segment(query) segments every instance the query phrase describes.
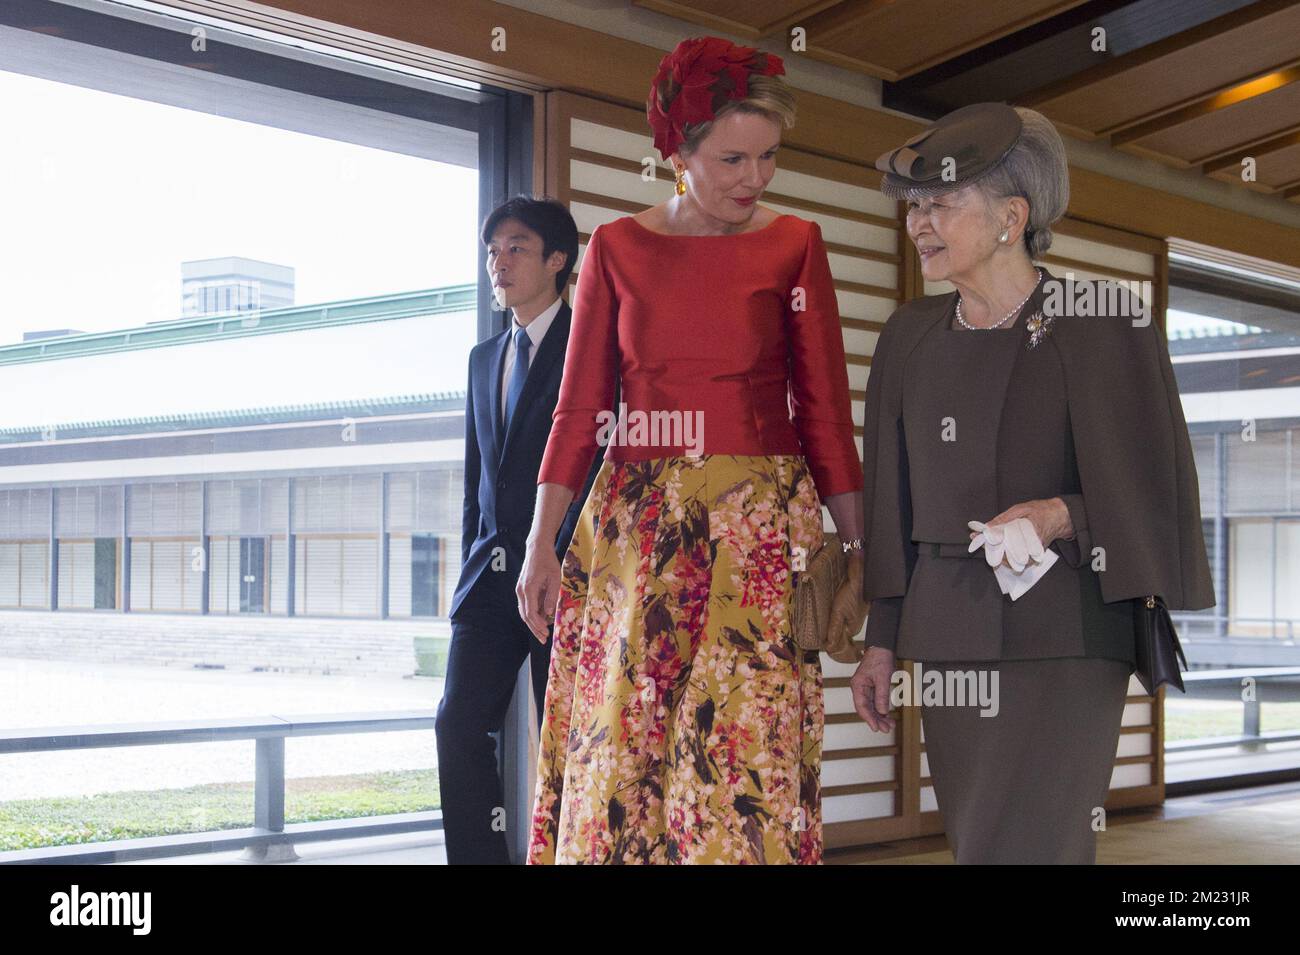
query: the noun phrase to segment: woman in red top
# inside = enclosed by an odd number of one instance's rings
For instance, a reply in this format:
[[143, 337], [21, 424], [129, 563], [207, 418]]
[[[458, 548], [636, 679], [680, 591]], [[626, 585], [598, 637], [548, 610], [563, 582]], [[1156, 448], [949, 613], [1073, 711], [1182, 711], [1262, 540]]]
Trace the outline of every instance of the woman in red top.
[[[861, 600], [861, 464], [856, 450], [838, 306], [819, 226], [756, 204], [773, 175], [782, 126], [794, 123], [780, 58], [713, 37], [686, 40], [662, 62], [647, 105], [656, 145], [677, 171], [677, 195], [657, 207], [595, 227], [580, 269], [563, 380], [539, 477], [540, 493], [517, 590], [521, 614], [540, 641], [555, 623], [528, 862], [533, 863], [818, 863], [822, 852], [819, 782], [823, 713], [819, 654], [800, 650], [791, 631], [790, 600], [801, 559], [821, 543], [823, 501], [843, 538], [856, 543], [833, 625], [859, 632], [867, 610]], [[601, 443], [607, 451], [561, 568], [553, 550], [536, 542], [552, 540]]]

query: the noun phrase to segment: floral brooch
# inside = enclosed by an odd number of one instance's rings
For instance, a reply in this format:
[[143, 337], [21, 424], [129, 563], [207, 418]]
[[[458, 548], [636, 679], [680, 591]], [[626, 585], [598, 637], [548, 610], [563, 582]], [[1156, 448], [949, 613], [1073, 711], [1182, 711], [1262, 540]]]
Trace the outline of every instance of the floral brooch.
[[1026, 343], [1026, 349], [1032, 349], [1038, 346], [1050, 333], [1055, 319], [1054, 315], [1044, 316], [1041, 310], [1035, 312], [1027, 318], [1026, 324], [1030, 334]]

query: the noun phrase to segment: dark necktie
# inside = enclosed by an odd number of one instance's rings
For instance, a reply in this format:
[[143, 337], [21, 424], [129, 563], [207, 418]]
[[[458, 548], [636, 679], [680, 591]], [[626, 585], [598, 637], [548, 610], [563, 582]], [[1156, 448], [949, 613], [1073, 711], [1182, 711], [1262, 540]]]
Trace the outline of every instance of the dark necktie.
[[519, 399], [523, 391], [529, 367], [529, 352], [532, 344], [526, 329], [520, 327], [515, 334], [516, 353], [507, 392], [504, 426], [507, 432]]

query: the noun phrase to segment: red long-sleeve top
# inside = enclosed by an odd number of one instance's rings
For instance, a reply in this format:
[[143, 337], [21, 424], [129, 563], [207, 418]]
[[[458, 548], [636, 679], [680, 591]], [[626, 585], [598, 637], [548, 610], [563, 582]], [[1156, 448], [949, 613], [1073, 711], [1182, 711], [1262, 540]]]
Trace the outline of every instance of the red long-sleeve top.
[[[611, 412], [618, 380], [630, 427], [634, 412], [702, 412], [702, 453], [749, 455], [804, 453], [820, 497], [862, 489], [862, 469], [854, 438], [848, 379], [838, 306], [819, 224], [785, 214], [760, 230], [728, 235], [669, 235], [653, 232], [629, 216], [598, 226], [590, 237], [577, 282], [563, 376], [537, 483], [556, 482], [580, 493], [599, 445], [600, 411]], [[687, 443], [629, 444], [607, 439], [605, 458], [617, 462], [687, 454]]]

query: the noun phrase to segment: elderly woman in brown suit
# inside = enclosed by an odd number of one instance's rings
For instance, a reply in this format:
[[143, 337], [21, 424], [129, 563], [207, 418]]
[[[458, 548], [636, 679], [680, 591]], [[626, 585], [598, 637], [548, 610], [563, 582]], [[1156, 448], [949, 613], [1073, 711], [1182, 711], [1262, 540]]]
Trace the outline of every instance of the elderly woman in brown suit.
[[[1068, 171], [1063, 144], [1048, 120], [1032, 111], [988, 102], [958, 109], [878, 160], [886, 195], [907, 200], [907, 229], [927, 280], [952, 282], [957, 292], [909, 301], [892, 315], [878, 341], [867, 388], [864, 425], [865, 599], [871, 601], [864, 658], [852, 680], [855, 707], [872, 728], [884, 729], [896, 654], [942, 678], [941, 704], [921, 706], [928, 770], [957, 863], [1093, 863], [1135, 652], [1134, 599], [1159, 594], [1172, 609], [1199, 609], [1215, 603], [1200, 524], [1198, 484], [1166, 344], [1136, 296], [1101, 295], [1100, 283], [1066, 283], [1034, 263], [1051, 245], [1051, 227], [1068, 207]], [[1016, 574], [1029, 588], [1003, 587], [1021, 562], [1004, 557], [997, 571], [970, 522], [993, 527], [992, 537], [1030, 527], [1044, 558]], [[997, 695], [990, 706], [953, 698], [952, 690], [980, 680]]]

